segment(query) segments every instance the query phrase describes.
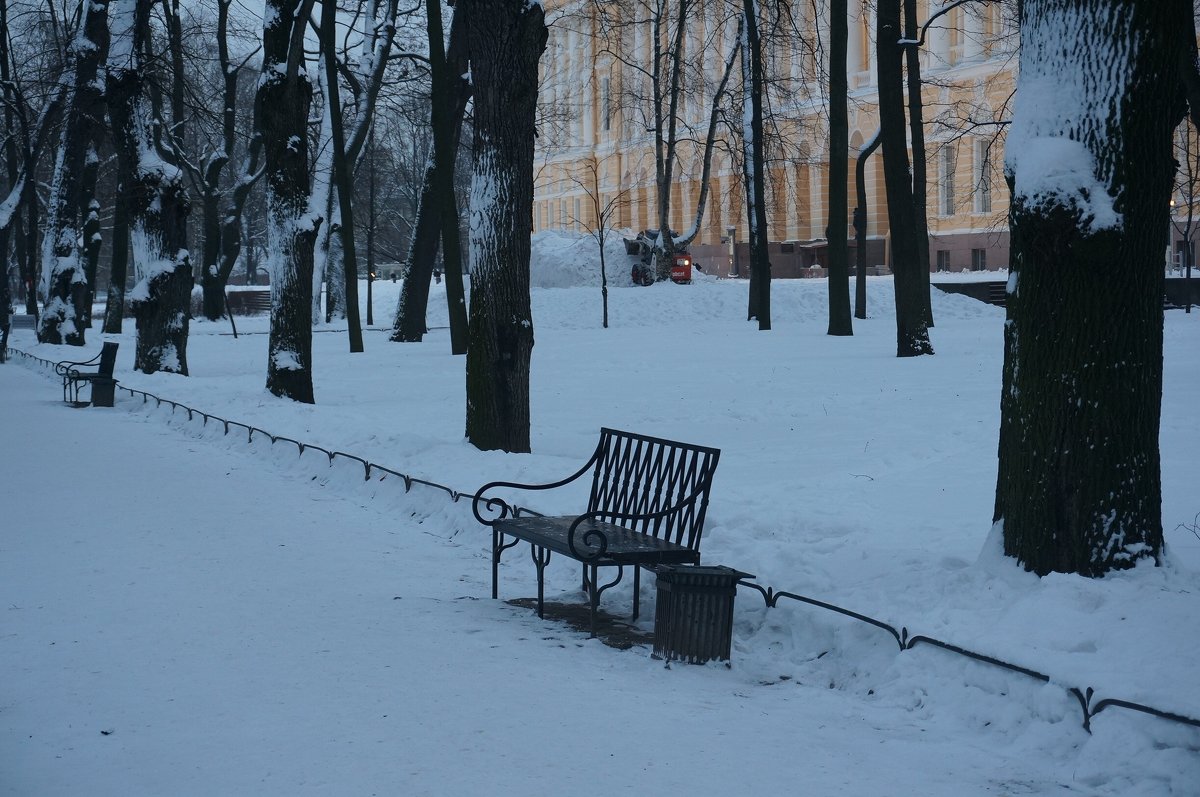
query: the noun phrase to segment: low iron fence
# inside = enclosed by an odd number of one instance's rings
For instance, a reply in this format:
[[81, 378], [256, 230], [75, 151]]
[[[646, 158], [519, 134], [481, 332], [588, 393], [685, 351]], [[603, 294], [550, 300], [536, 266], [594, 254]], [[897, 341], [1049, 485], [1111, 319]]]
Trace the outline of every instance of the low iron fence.
[[[283, 443], [294, 445], [301, 456], [308, 449], [326, 454], [330, 467], [339, 458], [355, 462], [363, 468], [364, 480], [370, 480], [373, 473], [387, 474], [403, 480], [406, 495], [416, 485], [443, 492], [455, 503], [464, 497], [473, 498], [474, 492], [460, 490], [432, 481], [416, 477], [367, 460], [362, 457], [277, 435], [251, 425], [229, 420], [153, 394], [117, 384], [117, 389], [125, 391], [132, 398], [141, 397], [143, 405], [153, 400], [159, 408], [164, 404], [170, 407], [173, 415], [177, 411], [185, 411], [190, 422], [198, 416], [205, 427], [210, 421], [220, 423], [226, 436], [233, 430], [244, 431], [247, 443], [253, 442], [256, 434], [270, 440], [270, 444]], [[1045, 683], [1050, 683], [1053, 679], [1045, 673], [925, 635], [910, 636], [906, 626], [896, 627], [879, 619], [830, 603], [789, 591], [778, 590], [743, 579], [737, 585], [760, 594], [767, 608], [777, 608], [780, 599], [792, 600], [842, 615], [885, 631], [895, 640], [901, 652], [908, 651], [921, 644], [932, 646], [979, 662], [1011, 671]], [[1107, 708], [1120, 708], [1199, 728], [1200, 720], [1183, 714], [1117, 698], [1104, 698], [1092, 703], [1096, 693], [1091, 686], [1081, 687], [1063, 687], [1078, 701], [1082, 714], [1082, 726], [1090, 734], [1092, 719]], [[24, 361], [34, 363], [52, 372], [55, 363], [11, 347], [6, 353], [20, 356]], [[514, 516], [543, 516], [538, 511], [512, 504]]]

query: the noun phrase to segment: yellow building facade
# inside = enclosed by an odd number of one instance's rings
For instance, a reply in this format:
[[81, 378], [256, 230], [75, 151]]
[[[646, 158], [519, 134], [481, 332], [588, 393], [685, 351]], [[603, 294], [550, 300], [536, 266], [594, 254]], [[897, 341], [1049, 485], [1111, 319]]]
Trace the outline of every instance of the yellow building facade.
[[[645, 84], [653, 49], [652, 26], [634, 1], [619, 33], [589, 12], [573, 13], [570, 6], [552, 10], [551, 37], [542, 64], [542, 119], [535, 162], [536, 182], [533, 229], [595, 230], [598, 210], [612, 207], [607, 226], [637, 230], [658, 227], [655, 146], [650, 105], [635, 88]], [[1015, 84], [1017, 35], [1013, 21], [999, 4], [970, 4], [952, 9], [931, 22], [921, 49], [931, 268], [939, 270], [992, 269], [1008, 265], [1007, 190], [1003, 178], [1004, 124]], [[774, 274], [795, 277], [823, 264], [827, 213], [828, 109], [825, 69], [827, 21], [798, 18], [785, 35], [778, 24], [766, 47], [772, 137], [768, 150], [768, 218]], [[686, 25], [683, 50], [696, 88], [679, 102], [685, 124], [677, 171], [671, 183], [671, 227], [681, 233], [692, 228], [700, 192], [702, 143], [707, 127], [711, 93], [737, 36], [737, 8], [706, 0]], [[739, 121], [741, 86], [740, 65], [735, 63], [726, 112], [712, 160], [707, 203], [692, 250], [725, 271], [730, 231], [736, 241], [746, 241], [745, 201], [735, 126]], [[851, 3], [847, 68], [850, 88], [849, 211], [855, 206], [854, 178], [857, 153], [878, 131], [874, 16], [865, 4]], [[868, 265], [885, 270], [890, 254], [881, 157], [877, 150], [866, 162]], [[940, 0], [919, 0], [919, 18], [928, 19], [947, 5]], [[662, 26], [664, 42], [673, 34], [670, 24]]]

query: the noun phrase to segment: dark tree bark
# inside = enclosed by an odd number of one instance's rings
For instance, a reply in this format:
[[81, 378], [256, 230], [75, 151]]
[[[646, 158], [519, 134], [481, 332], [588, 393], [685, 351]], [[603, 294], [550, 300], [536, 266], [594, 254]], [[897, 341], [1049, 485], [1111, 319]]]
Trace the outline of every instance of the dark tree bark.
[[[69, 49], [67, 71], [74, 76], [64, 108], [64, 120], [48, 207], [48, 227], [42, 255], [42, 286], [46, 302], [38, 326], [39, 342], [84, 346], [91, 293], [87, 279], [90, 258], [93, 277], [99, 250], [99, 230], [98, 215], [89, 222], [97, 176], [99, 139], [103, 130], [104, 102], [100, 69], [107, 55], [109, 43], [108, 0], [84, 2], [84, 14], [80, 29]], [[85, 228], [95, 239], [85, 237]]]
[[848, 100], [848, 85], [846, 68], [848, 35], [847, 0], [832, 0], [830, 8], [829, 75], [830, 97], [828, 220], [826, 230], [829, 252], [828, 290], [829, 312], [828, 335], [843, 336], [853, 335], [849, 290], [849, 267], [846, 211], [847, 207], [848, 161], [849, 140], [847, 106]]
[[[424, 176], [418, 208], [415, 229], [403, 270], [404, 281], [390, 340], [397, 342], [420, 342], [426, 330], [426, 317], [430, 283], [442, 234], [442, 220], [446, 210], [439, 197], [448, 193], [452, 202], [454, 197], [454, 155], [458, 150], [465, 110], [471, 95], [471, 85], [461, 77], [467, 72], [466, 27], [463, 20], [467, 11], [465, 2], [456, 13], [451, 23], [443, 82], [433, 81], [431, 104], [431, 119], [434, 129], [435, 149]], [[436, 140], [439, 128], [448, 138], [439, 161]], [[453, 233], [457, 239], [458, 217], [454, 207], [452, 218], [455, 229]], [[435, 111], [439, 120], [432, 121]]]
[[118, 189], [114, 204], [114, 213], [111, 237], [112, 241], [110, 267], [110, 279], [106, 302], [103, 332], [110, 334], [118, 334], [122, 332], [129, 258], [129, 226], [127, 202]]
[[867, 195], [865, 177], [865, 165], [867, 160], [880, 146], [880, 139], [878, 132], [867, 145], [861, 149], [856, 160], [856, 205], [853, 224], [855, 229], [856, 251], [856, 283], [855, 316], [860, 319], [867, 319], [867, 295], [866, 284], [868, 214]]
[[895, 294], [897, 332], [897, 356], [902, 357], [932, 354], [922, 294], [921, 266], [905, 127], [905, 97], [902, 61], [900, 0], [879, 0], [877, 14], [877, 63], [880, 125], [880, 139], [884, 161], [885, 190], [888, 204], [889, 226], [892, 243], [892, 265]]
[[187, 219], [190, 207], [181, 170], [168, 147], [162, 144], [163, 121], [155, 115], [144, 81], [145, 55], [153, 0], [137, 0], [116, 7], [113, 17], [114, 44], [107, 71], [108, 108], [118, 162], [119, 188], [126, 209], [132, 247], [131, 255], [137, 281], [130, 300], [137, 331], [134, 368], [148, 374], [162, 371], [188, 375], [186, 352], [193, 278], [187, 247]]
[[211, 155], [201, 167], [201, 199], [203, 214], [204, 244], [200, 281], [202, 292], [202, 313], [209, 320], [219, 320], [227, 312], [225, 290], [242, 247], [242, 216], [247, 197], [261, 173], [258, 162], [261, 151], [261, 138], [255, 130], [249, 146], [247, 161], [240, 172], [223, 211], [221, 205], [226, 198], [220, 184], [223, 172], [233, 155], [235, 144], [239, 78], [242, 66], [232, 63], [228, 44], [229, 11], [232, 0], [218, 0], [217, 40], [218, 60], [223, 76], [222, 150]]
[[298, 4], [287, 0], [267, 0], [264, 29], [262, 74], [256, 98], [264, 147], [267, 200], [267, 250], [270, 254], [272, 306], [268, 359], [267, 389], [275, 395], [314, 404], [312, 373], [312, 303], [314, 248], [321, 219], [311, 217], [308, 210], [310, 192], [307, 123], [313, 95], [313, 83], [305, 68], [303, 47], [305, 28], [314, 0], [304, 0]]
[[[1010, 212], [1013, 253], [1007, 309], [995, 523], [1002, 530], [1005, 552], [1039, 575], [1056, 571], [1098, 576], [1148, 558], [1158, 562], [1162, 549], [1159, 431], [1162, 383], [1163, 270], [1160, 257], [1167, 243], [1170, 193], [1175, 169], [1170, 136], [1186, 110], [1177, 66], [1194, 36], [1191, 4], [1181, 0], [1147, 3], [1134, 0], [1026, 0], [1021, 31], [1020, 76], [1013, 122], [1008, 133], [1006, 173], [1013, 194]], [[1066, 105], [1045, 92], [1045, 86], [1079, 86]]]
[[[16, 187], [21, 178], [17, 140], [18, 136], [10, 69], [11, 57], [9, 48], [8, 5], [7, 0], [0, 0], [0, 94], [4, 102], [4, 155], [5, 167], [9, 187]], [[13, 238], [13, 222], [0, 227], [0, 332], [4, 338], [0, 343], [0, 362], [4, 361], [12, 299], [10, 280], [11, 267], [10, 250]], [[14, 209], [13, 221], [19, 216]], [[16, 240], [20, 241], [20, 233], [18, 229]]]
[[[929, 240], [927, 209], [927, 168], [923, 114], [922, 84], [919, 46], [905, 46], [910, 136], [910, 147], [912, 154], [912, 197], [919, 266], [918, 275], [922, 284], [923, 310], [926, 326], [934, 327], [931, 303]], [[917, 18], [917, 0], [903, 0], [905, 41], [917, 41], [921, 33]]]
[[744, 82], [746, 94], [744, 100], [749, 106], [750, 113], [744, 120], [743, 135], [751, 276], [750, 287], [750, 316], [758, 321], [760, 330], [771, 330], [771, 311], [770, 298], [771, 268], [768, 245], [763, 117], [764, 86], [762, 40], [760, 35], [757, 0], [743, 0], [744, 36], [742, 49]]
[[[38, 316], [37, 293], [35, 289], [38, 281], [38, 243], [40, 236], [40, 216], [36, 180], [26, 179], [24, 183], [22, 205], [26, 213], [23, 241], [21, 245], [24, 254], [20, 259], [22, 278], [26, 288], [26, 314]], [[26, 163], [33, 162], [27, 149]]]
[[530, 360], [534, 340], [529, 291], [530, 231], [533, 195], [533, 159], [539, 60], [548, 38], [542, 6], [521, 0], [471, 0], [467, 22], [471, 70], [475, 91], [474, 173], [471, 212], [472, 285], [467, 373], [466, 434], [471, 443], [482, 450], [529, 451], [529, 392]]
[[458, 134], [454, 127], [454, 110], [450, 104], [454, 95], [453, 83], [461, 80], [461, 73], [451, 73], [443, 48], [443, 29], [441, 17], [441, 0], [426, 0], [431, 79], [432, 84], [440, 88], [431, 99], [431, 113], [434, 159], [437, 169], [432, 198], [440, 216], [442, 263], [446, 284], [452, 355], [467, 354], [468, 331], [457, 206], [454, 189], [454, 166], [457, 149]]
[[341, 257], [344, 286], [344, 311], [347, 322], [350, 353], [360, 353], [364, 350], [357, 289], [357, 265], [354, 232], [352, 169], [346, 150], [346, 139], [342, 115], [336, 59], [336, 3], [323, 2], [320, 29], [321, 33], [328, 105], [326, 111], [330, 118], [334, 186], [340, 215]]

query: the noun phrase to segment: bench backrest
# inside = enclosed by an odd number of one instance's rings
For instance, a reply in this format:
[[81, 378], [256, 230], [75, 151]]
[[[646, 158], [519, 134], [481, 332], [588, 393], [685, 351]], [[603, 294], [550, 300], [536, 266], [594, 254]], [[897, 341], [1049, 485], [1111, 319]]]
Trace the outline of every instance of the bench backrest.
[[98, 368], [98, 374], [107, 377], [111, 377], [114, 372], [118, 346], [119, 344], [115, 342], [103, 342]]
[[[698, 551], [707, 507], [712, 478], [721, 453], [718, 449], [694, 445], [603, 428], [596, 452], [588, 512], [601, 512], [602, 519], [613, 520], [602, 513], [631, 514], [654, 514], [687, 500], [685, 505], [661, 518], [638, 521], [631, 526], [639, 531]], [[621, 525], [630, 526], [629, 521], [617, 520]]]

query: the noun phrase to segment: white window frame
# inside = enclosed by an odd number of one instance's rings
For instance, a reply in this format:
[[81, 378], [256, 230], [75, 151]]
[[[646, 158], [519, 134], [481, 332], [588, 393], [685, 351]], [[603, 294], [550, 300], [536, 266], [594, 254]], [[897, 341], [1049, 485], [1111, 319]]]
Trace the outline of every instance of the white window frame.
[[955, 152], [953, 143], [946, 143], [941, 146], [938, 155], [939, 183], [939, 215], [944, 216], [955, 216]]
[[992, 142], [986, 138], [975, 139], [974, 152], [974, 179], [975, 185], [973, 205], [975, 214], [989, 214], [993, 212], [993, 187], [991, 154], [990, 150]]

